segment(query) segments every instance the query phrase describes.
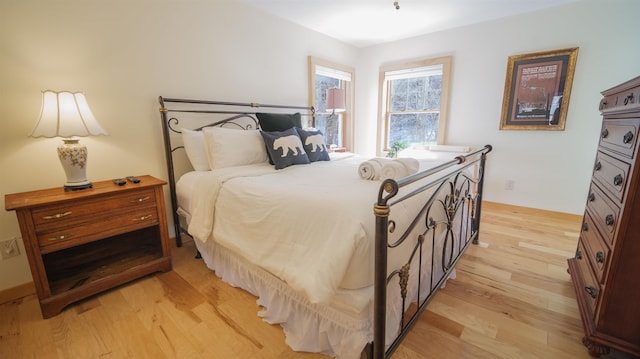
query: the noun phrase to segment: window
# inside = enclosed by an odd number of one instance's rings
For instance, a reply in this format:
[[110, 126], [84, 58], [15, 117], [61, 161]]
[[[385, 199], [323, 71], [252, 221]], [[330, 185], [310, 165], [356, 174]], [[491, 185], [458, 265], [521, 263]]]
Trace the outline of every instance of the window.
[[382, 152], [387, 151], [396, 143], [401, 143], [406, 146], [419, 148], [435, 144], [444, 144], [448, 91], [450, 80], [450, 69], [451, 57], [444, 57], [382, 67], [380, 73], [381, 111], [380, 139], [379, 147]]
[[[315, 127], [320, 130], [324, 134], [327, 145], [339, 148], [347, 148], [351, 147], [352, 128], [352, 112], [353, 86], [354, 70], [349, 67], [332, 63], [313, 57], [309, 57], [309, 71], [310, 93], [311, 104], [315, 109]], [[337, 88], [343, 91], [345, 106], [345, 112], [327, 111], [328, 89]]]

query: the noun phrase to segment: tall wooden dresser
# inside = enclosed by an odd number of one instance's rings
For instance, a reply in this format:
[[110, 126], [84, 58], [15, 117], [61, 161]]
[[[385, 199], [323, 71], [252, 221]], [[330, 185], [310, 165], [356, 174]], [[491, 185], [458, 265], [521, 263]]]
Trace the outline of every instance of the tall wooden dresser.
[[640, 163], [638, 150], [640, 133], [640, 76], [603, 92], [599, 108], [603, 116], [603, 123], [580, 235], [575, 257], [568, 260], [569, 270], [574, 286], [585, 333], [583, 342], [593, 358], [608, 353], [611, 348], [640, 356]]

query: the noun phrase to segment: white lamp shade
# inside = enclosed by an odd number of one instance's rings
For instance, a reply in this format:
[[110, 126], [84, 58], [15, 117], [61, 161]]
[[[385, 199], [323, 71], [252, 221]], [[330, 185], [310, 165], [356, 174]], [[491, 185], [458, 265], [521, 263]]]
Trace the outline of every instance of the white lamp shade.
[[338, 112], [343, 112], [347, 109], [345, 107], [344, 94], [344, 90], [337, 88], [333, 88], [328, 90], [327, 95], [327, 111]]
[[73, 93], [65, 91], [57, 92], [48, 90], [43, 92], [41, 113], [38, 122], [30, 135], [32, 137], [63, 137], [99, 135], [107, 135], [107, 133], [98, 123], [90, 109], [83, 93]]

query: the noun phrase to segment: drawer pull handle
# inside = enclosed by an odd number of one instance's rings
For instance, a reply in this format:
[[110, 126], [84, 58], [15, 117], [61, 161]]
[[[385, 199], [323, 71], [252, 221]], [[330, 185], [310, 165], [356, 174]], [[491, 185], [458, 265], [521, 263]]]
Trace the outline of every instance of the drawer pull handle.
[[623, 141], [626, 145], [627, 144], [633, 141], [634, 135], [631, 131], [628, 131], [623, 137]]
[[616, 186], [620, 186], [623, 182], [623, 178], [621, 174], [619, 174], [615, 176], [613, 180], [613, 184]]
[[138, 218], [133, 218], [133, 221], [145, 221], [152, 218], [154, 216], [150, 215], [145, 215], [147, 216], [142, 216]]
[[575, 258], [579, 260], [583, 259], [582, 258], [582, 252], [579, 250], [577, 250], [576, 253]]
[[599, 109], [602, 110], [607, 106], [607, 101], [602, 101], [600, 105]]
[[53, 237], [48, 239], [49, 241], [53, 241], [64, 240], [74, 236], [74, 233], [67, 233], [69, 234], [64, 234], [57, 237]]
[[602, 130], [601, 134], [601, 138], [607, 138], [609, 134], [608, 129], [604, 128], [606, 129]]
[[596, 254], [596, 262], [599, 263], [603, 263], [604, 261], [604, 253], [602, 251], [598, 251]]
[[598, 161], [595, 165], [594, 169], [596, 170], [594, 171], [599, 171], [601, 168], [602, 167], [601, 162]]
[[584, 222], [582, 226], [582, 231], [588, 231], [588, 226], [587, 222]]
[[628, 105], [630, 103], [634, 103], [634, 95], [632, 92], [631, 94], [626, 97], [625, 97], [624, 101], [624, 105]]
[[595, 299], [597, 295], [597, 291], [596, 290], [593, 286], [588, 286], [590, 287], [585, 287], [585, 291], [594, 299]]
[[605, 219], [605, 223], [609, 226], [613, 225], [614, 223], [614, 216], [612, 214], [608, 214]]
[[595, 199], [595, 195], [593, 192], [589, 194], [588, 198], [589, 202], [593, 202]]
[[148, 196], [146, 197], [138, 198], [130, 201], [130, 203], [138, 203], [146, 201], [150, 199], [150, 197]]
[[64, 217], [68, 215], [72, 214], [72, 211], [67, 211], [69, 212], [60, 213], [56, 213], [58, 214], [45, 216], [43, 218], [44, 220], [57, 219]]

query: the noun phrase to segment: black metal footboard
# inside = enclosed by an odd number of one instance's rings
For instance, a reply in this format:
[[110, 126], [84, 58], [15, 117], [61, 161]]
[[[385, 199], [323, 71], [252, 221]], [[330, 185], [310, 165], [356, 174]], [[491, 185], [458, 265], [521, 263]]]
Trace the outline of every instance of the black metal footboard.
[[[436, 167], [399, 180], [386, 179], [381, 185], [374, 211], [376, 217], [375, 244], [374, 337], [363, 352], [363, 356], [377, 359], [390, 357], [415, 323], [437, 291], [446, 281], [469, 244], [478, 243], [484, 175], [486, 156], [493, 148], [488, 145], [483, 148]], [[397, 334], [393, 340], [388, 339], [389, 320], [393, 320], [389, 314], [388, 297], [391, 292], [394, 304], [401, 302], [401, 314], [391, 328], [397, 328]], [[403, 245], [408, 256], [400, 266], [388, 269], [389, 253]], [[394, 217], [394, 209], [403, 214], [400, 210], [408, 202], [419, 209], [413, 219], [406, 220]]]

